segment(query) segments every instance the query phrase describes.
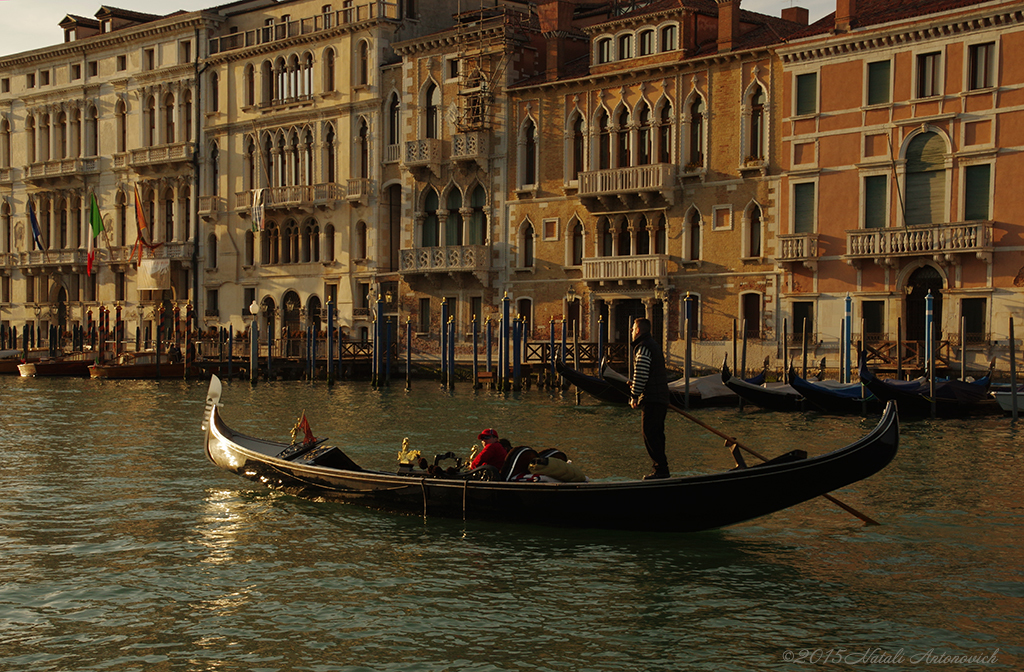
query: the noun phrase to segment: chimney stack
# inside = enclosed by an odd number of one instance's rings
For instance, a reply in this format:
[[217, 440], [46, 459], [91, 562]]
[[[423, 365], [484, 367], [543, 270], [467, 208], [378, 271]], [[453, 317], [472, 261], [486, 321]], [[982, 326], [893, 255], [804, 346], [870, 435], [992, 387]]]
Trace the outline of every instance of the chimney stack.
[[537, 5], [538, 20], [541, 33], [546, 43], [545, 66], [548, 79], [556, 79], [564, 70], [565, 63], [569, 60], [568, 37], [572, 29], [572, 22], [575, 6], [574, 0], [541, 0]]
[[781, 19], [800, 24], [805, 26], [809, 24], [809, 13], [808, 9], [801, 7], [792, 7], [788, 8], [784, 8], [781, 13]]
[[837, 0], [836, 6], [835, 23], [835, 30], [838, 32], [848, 32], [855, 22], [856, 14], [856, 0]]
[[719, 53], [733, 50], [739, 37], [740, 13], [740, 0], [716, 0], [718, 7], [718, 49]]

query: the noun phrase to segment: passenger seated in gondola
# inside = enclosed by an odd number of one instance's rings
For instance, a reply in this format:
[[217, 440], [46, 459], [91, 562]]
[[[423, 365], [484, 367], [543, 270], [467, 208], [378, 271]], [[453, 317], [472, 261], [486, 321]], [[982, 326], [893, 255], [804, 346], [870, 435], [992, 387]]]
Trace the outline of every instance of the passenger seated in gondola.
[[488, 428], [480, 432], [478, 439], [482, 442], [483, 448], [473, 458], [470, 465], [470, 471], [485, 465], [493, 466], [498, 471], [502, 470], [507, 453], [506, 449], [502, 444], [495, 429]]

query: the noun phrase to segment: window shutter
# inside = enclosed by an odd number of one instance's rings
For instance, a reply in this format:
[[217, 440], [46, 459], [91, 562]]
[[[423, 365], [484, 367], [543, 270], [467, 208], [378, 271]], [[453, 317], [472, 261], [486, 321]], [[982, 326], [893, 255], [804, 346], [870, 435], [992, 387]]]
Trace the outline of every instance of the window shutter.
[[981, 220], [990, 220], [989, 205], [990, 197], [990, 165], [984, 164], [965, 167], [965, 200], [964, 217], [966, 221]]
[[798, 115], [814, 114], [817, 110], [816, 106], [817, 90], [817, 73], [810, 73], [797, 76], [797, 90], [796, 113]]
[[794, 185], [794, 233], [813, 233], [814, 229], [814, 209], [815, 183], [802, 183]]
[[870, 105], [889, 103], [891, 61], [881, 61], [868, 64], [868, 98], [867, 103]]
[[882, 228], [886, 226], [886, 205], [888, 186], [888, 177], [883, 175], [865, 177], [864, 182], [865, 201], [864, 206], [864, 228]]

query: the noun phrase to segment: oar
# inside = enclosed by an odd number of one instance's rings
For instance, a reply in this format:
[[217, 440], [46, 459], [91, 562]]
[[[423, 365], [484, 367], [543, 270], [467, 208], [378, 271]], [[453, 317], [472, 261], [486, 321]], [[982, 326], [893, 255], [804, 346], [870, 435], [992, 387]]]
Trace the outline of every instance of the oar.
[[[767, 458], [756, 451], [740, 443], [734, 438], [727, 435], [710, 426], [677, 406], [670, 404], [670, 408], [684, 417], [705, 429], [725, 439], [727, 444], [737, 447], [764, 462], [768, 462]], [[868, 516], [858, 511], [827, 493], [820, 495], [852, 515], [862, 520], [867, 525], [881, 525], [879, 523]]]

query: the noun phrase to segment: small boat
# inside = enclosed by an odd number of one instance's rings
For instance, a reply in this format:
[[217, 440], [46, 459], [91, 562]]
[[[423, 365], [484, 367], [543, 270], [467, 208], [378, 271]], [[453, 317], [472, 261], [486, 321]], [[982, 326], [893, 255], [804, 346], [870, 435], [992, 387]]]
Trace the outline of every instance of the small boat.
[[925, 378], [920, 378], [909, 381], [881, 380], [867, 367], [866, 358], [862, 358], [859, 373], [860, 378], [874, 396], [883, 402], [892, 400], [897, 402], [904, 417], [929, 417], [932, 413], [932, 405], [934, 400], [935, 416], [944, 418], [970, 415], [980, 406], [980, 402], [990, 398], [989, 390], [991, 379], [991, 368], [989, 374], [973, 382], [957, 380], [936, 380], [934, 388], [934, 397], [930, 396], [929, 381]]
[[89, 366], [95, 359], [98, 353], [90, 352], [76, 352], [59, 356], [55, 358], [42, 358], [37, 361], [30, 361], [18, 365], [18, 370], [21, 377], [89, 377]]
[[[1012, 413], [1014, 409], [1014, 395], [1011, 387], [1006, 385], [997, 390], [992, 390], [992, 396], [995, 400], [1000, 408], [1005, 413]], [[1024, 386], [1018, 386], [1016, 394], [1016, 406], [1018, 413], [1024, 411]]]
[[789, 384], [761, 385], [756, 385], [732, 376], [728, 366], [724, 364], [721, 375], [722, 382], [744, 400], [766, 410], [788, 412], [805, 410], [804, 398]]
[[[628, 378], [607, 365], [603, 365], [600, 377], [587, 375], [557, 360], [556, 369], [561, 376], [584, 392], [605, 403], [614, 404], [628, 404], [630, 393]], [[738, 396], [722, 384], [720, 375], [715, 374], [690, 379], [690, 407], [695, 408], [735, 404]], [[685, 406], [686, 389], [684, 379], [680, 378], [668, 383], [670, 394], [670, 403], [681, 408]], [[758, 384], [764, 380], [764, 373], [749, 379], [753, 384]]]
[[445, 517], [531, 523], [565, 527], [674, 532], [693, 532], [719, 528], [773, 513], [870, 477], [885, 467], [897, 453], [900, 431], [895, 404], [890, 404], [872, 432], [842, 448], [812, 457], [796, 450], [759, 465], [714, 474], [651, 480], [608, 480], [577, 482], [549, 482], [497, 480], [501, 472], [490, 466], [442, 477], [407, 463], [394, 472], [363, 469], [336, 447], [327, 447], [314, 439], [291, 445], [257, 438], [231, 430], [220, 413], [221, 383], [216, 376], [211, 377], [203, 426], [206, 456], [217, 466], [257, 483], [303, 497], [347, 502], [381, 510]]
[[791, 366], [788, 378], [793, 389], [803, 397], [810, 408], [826, 413], [835, 414], [863, 415], [880, 413], [883, 405], [862, 383], [844, 384], [837, 381], [810, 381], [799, 376]]
[[132, 379], [185, 378], [187, 373], [188, 377], [203, 377], [203, 371], [195, 365], [186, 366], [179, 356], [175, 357], [168, 353], [157, 353], [153, 351], [136, 352], [122, 353], [115, 362], [100, 364], [89, 366], [89, 374], [91, 378]]
[[34, 349], [29, 351], [26, 360], [24, 350], [20, 349], [9, 349], [0, 351], [0, 374], [19, 374], [19, 365], [23, 363], [37, 361], [47, 354], [47, 349]]

